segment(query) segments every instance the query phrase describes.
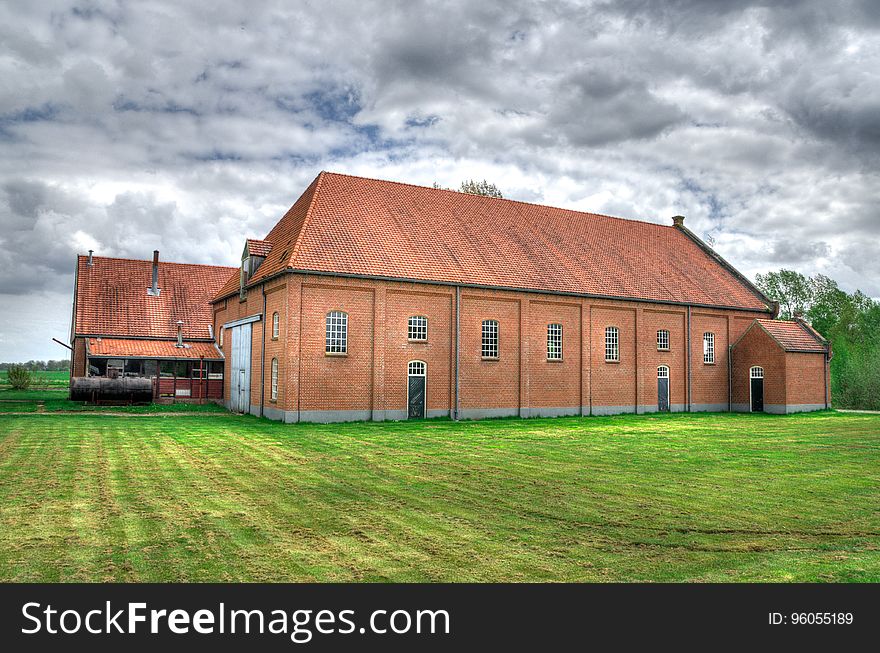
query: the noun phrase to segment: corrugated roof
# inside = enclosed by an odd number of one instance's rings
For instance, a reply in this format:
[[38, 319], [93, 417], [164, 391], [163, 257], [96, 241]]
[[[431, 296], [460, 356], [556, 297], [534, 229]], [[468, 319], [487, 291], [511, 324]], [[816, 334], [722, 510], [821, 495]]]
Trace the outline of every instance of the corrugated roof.
[[183, 320], [183, 338], [210, 338], [213, 315], [210, 301], [235, 268], [214, 266], [160, 262], [158, 269], [159, 296], [151, 296], [147, 292], [152, 280], [152, 261], [99, 257], [93, 257], [93, 264], [88, 266], [88, 256], [77, 256], [74, 334], [93, 335], [177, 338], [177, 320]]
[[800, 351], [821, 353], [826, 351], [826, 345], [819, 340], [814, 334], [803, 325], [796, 321], [758, 319], [757, 322], [787, 351]]
[[88, 338], [88, 351], [90, 356], [179, 359], [206, 359], [221, 360], [223, 356], [212, 343], [204, 342], [186, 342], [182, 348], [176, 346], [176, 341], [102, 338]]
[[[322, 172], [264, 239], [274, 246], [249, 283], [256, 283], [285, 269], [532, 290], [768, 310], [762, 298], [678, 228], [670, 226], [432, 188]], [[238, 273], [230, 276], [216, 297], [232, 295], [240, 289]]]

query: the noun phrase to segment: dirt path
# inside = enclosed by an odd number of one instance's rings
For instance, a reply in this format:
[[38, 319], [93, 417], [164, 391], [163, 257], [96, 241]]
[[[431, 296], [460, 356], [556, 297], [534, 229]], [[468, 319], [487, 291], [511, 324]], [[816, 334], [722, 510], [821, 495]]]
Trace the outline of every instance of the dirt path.
[[869, 410], [847, 409], [837, 409], [837, 412], [846, 413], [870, 414], [880, 414], [880, 411]]

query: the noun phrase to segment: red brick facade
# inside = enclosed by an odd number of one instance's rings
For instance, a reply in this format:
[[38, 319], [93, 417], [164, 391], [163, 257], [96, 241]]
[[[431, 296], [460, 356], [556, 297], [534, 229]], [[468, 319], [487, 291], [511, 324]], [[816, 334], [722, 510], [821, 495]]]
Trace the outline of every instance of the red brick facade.
[[[458, 389], [458, 407], [462, 418], [514, 415], [602, 414], [657, 411], [657, 367], [669, 366], [671, 410], [729, 410], [728, 346], [745, 332], [761, 313], [723, 309], [689, 309], [683, 306], [427, 284], [288, 273], [250, 289], [244, 302], [236, 295], [216, 303], [214, 330], [218, 334], [223, 325], [248, 316], [266, 316], [252, 323], [250, 411], [279, 420], [405, 419], [407, 406], [407, 363], [418, 360], [427, 363], [427, 416], [456, 415], [456, 304], [461, 302]], [[332, 310], [348, 314], [348, 348], [346, 356], [325, 354], [325, 317]], [[499, 322], [499, 355], [497, 360], [483, 360], [481, 325], [488, 318]], [[563, 326], [563, 360], [547, 360], [547, 324]], [[428, 317], [428, 339], [424, 342], [408, 342], [408, 317], [418, 315]], [[605, 328], [612, 325], [619, 329], [619, 362], [605, 361]], [[715, 363], [703, 363], [703, 333], [714, 333]], [[278, 359], [278, 397], [271, 400], [271, 359]], [[657, 330], [669, 330], [669, 351], [657, 350]], [[279, 338], [271, 338], [273, 313], [279, 313]], [[688, 394], [688, 325], [690, 320], [690, 398]], [[227, 337], [222, 347], [227, 356], [227, 379], [231, 379]], [[263, 287], [267, 304], [263, 310]]]

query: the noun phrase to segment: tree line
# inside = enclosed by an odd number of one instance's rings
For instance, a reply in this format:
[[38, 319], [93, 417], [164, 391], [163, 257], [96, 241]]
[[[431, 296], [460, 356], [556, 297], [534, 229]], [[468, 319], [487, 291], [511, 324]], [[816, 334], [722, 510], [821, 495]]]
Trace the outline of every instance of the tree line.
[[843, 291], [833, 279], [821, 274], [809, 277], [794, 271], [783, 269], [756, 276], [756, 284], [767, 296], [780, 302], [780, 319], [790, 319], [800, 314], [824, 337], [832, 343], [831, 379], [832, 399], [834, 407], [880, 410], [880, 304], [857, 289], [853, 294]]
[[69, 371], [70, 365], [70, 361], [65, 358], [60, 360], [31, 360], [24, 363], [14, 363], [8, 362], [0, 363], [0, 371], [7, 371], [14, 366], [20, 365], [29, 371]]

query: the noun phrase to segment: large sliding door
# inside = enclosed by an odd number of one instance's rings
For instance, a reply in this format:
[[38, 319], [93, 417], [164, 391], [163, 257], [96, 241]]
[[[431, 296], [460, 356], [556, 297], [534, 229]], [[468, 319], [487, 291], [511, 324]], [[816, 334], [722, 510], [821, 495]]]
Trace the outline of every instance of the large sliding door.
[[227, 329], [231, 346], [230, 357], [231, 372], [230, 379], [230, 408], [234, 411], [244, 413], [250, 412], [251, 353], [252, 324], [248, 323]]

